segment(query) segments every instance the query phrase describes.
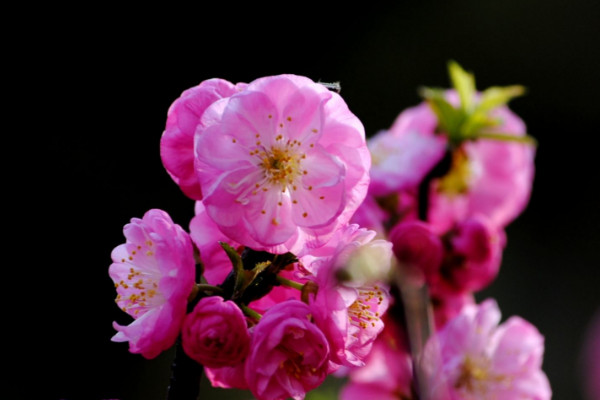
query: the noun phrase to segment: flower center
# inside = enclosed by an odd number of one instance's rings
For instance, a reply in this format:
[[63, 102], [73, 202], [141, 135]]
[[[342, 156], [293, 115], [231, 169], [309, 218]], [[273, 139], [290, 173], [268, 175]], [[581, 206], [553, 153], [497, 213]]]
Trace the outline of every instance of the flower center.
[[164, 298], [158, 288], [158, 282], [160, 281], [161, 275], [156, 266], [152, 241], [149, 240], [142, 244], [138, 244], [135, 249], [129, 251], [128, 257], [120, 261], [130, 266], [127, 278], [115, 283], [118, 294], [115, 300], [121, 309], [135, 318], [137, 318], [144, 314], [150, 309], [164, 303]]
[[469, 189], [469, 184], [472, 178], [472, 173], [469, 160], [466, 152], [462, 149], [457, 149], [452, 154], [452, 163], [450, 171], [445, 176], [440, 179], [438, 190], [450, 196], [454, 196], [467, 193]]
[[383, 301], [383, 294], [377, 285], [372, 287], [373, 288], [365, 287], [358, 289], [359, 295], [353, 304], [348, 308], [348, 315], [350, 323], [362, 329], [366, 329], [369, 327], [375, 327], [380, 320], [380, 314], [378, 310]]
[[276, 147], [271, 147], [271, 149], [261, 152], [262, 161], [260, 165], [263, 171], [263, 176], [270, 184], [285, 187], [294, 183], [296, 179], [302, 172], [300, 168], [300, 163], [302, 156], [297, 153], [293, 148], [293, 143], [280, 148]]
[[467, 355], [465, 358], [463, 363], [460, 368], [460, 373], [454, 384], [455, 389], [463, 389], [470, 393], [479, 395], [481, 396], [487, 394], [489, 385], [496, 383], [509, 383], [507, 376], [490, 373], [490, 363], [489, 359], [485, 358], [474, 359]]

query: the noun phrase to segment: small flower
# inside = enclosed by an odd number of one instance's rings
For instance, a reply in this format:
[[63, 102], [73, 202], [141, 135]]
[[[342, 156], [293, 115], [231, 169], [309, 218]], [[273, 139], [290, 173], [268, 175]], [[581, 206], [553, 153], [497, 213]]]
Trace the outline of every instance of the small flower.
[[[534, 174], [535, 146], [516, 142], [505, 142], [489, 139], [479, 139], [475, 141], [463, 143], [462, 147], [454, 152], [452, 167], [447, 175], [432, 182], [429, 193], [429, 201], [428, 220], [440, 231], [448, 230], [455, 223], [478, 214], [482, 214], [489, 218], [493, 224], [503, 228], [515, 219], [525, 208], [529, 201]], [[521, 136], [525, 134], [525, 125], [517, 116], [506, 107], [501, 107], [493, 113], [503, 123], [494, 129], [513, 136]]]
[[178, 99], [173, 102], [168, 112], [166, 127], [161, 138], [160, 147], [160, 153], [163, 164], [169, 174], [187, 196], [196, 200], [202, 199], [202, 191], [194, 170], [194, 136], [200, 123], [200, 119], [207, 107], [219, 99], [228, 97], [243, 89], [244, 84], [235, 85], [222, 79], [210, 79], [202, 82], [197, 86], [184, 91]]
[[109, 269], [109, 274], [115, 285], [117, 292], [116, 304], [135, 319], [129, 326], [121, 326], [115, 322], [113, 326], [118, 332], [111, 340], [118, 342], [128, 341], [131, 353], [139, 353], [150, 360], [173, 345], [178, 335], [186, 313], [187, 299], [194, 285], [195, 266], [192, 243], [187, 233], [178, 225], [174, 224], [168, 214], [160, 210], [154, 209], [147, 212], [142, 219], [134, 218], [122, 229], [127, 243], [117, 246], [112, 253], [112, 263]]
[[[384, 282], [373, 280], [374, 276], [382, 279], [386, 277], [390, 267], [391, 255], [391, 243], [380, 239], [372, 241], [375, 232], [360, 228], [356, 225], [349, 225], [337, 233], [325, 246], [316, 250], [313, 255], [301, 258], [306, 270], [314, 272], [313, 279], [319, 288], [315, 296], [309, 296], [309, 302], [315, 321], [327, 337], [331, 350], [332, 369], [342, 366], [360, 366], [369, 352], [374, 341], [383, 328], [384, 324], [381, 318], [387, 310], [390, 297]], [[363, 255], [368, 254], [374, 255], [377, 251], [378, 255], [365, 263]]]
[[307, 305], [297, 300], [289, 300], [276, 305], [267, 311], [255, 327], [252, 336], [250, 355], [246, 361], [246, 380], [252, 393], [260, 400], [284, 400], [290, 398], [297, 400], [304, 399], [306, 392], [318, 387], [324, 380], [328, 373], [329, 350], [326, 338], [316, 325], [311, 322], [311, 311]]
[[446, 251], [438, 274], [430, 279], [431, 290], [432, 294], [440, 296], [452, 295], [467, 292], [474, 292], [483, 289], [497, 276], [501, 263], [502, 253], [506, 240], [504, 231], [495, 226], [490, 220], [483, 215], [478, 215], [473, 217], [469, 217], [443, 236]]
[[218, 368], [226, 366], [234, 366], [242, 362], [247, 355], [249, 350], [250, 336], [244, 314], [234, 302], [225, 300], [217, 295], [201, 299], [190, 314], [186, 316], [182, 330], [182, 343], [184, 351], [188, 356], [204, 366], [214, 368]]
[[313, 247], [319, 246], [340, 226], [346, 223], [365, 197], [369, 179], [370, 156], [366, 144], [363, 126], [339, 95], [304, 77], [289, 75], [280, 75], [262, 78], [250, 83], [243, 91], [214, 103], [205, 111], [201, 119], [201, 128], [195, 135], [195, 161], [196, 171], [201, 183], [207, 212], [223, 232], [233, 240], [256, 250], [265, 250], [275, 253], [293, 252], [307, 244]]
[[551, 398], [551, 390], [546, 376], [541, 369], [545, 341], [536, 328], [526, 321], [518, 317], [512, 317], [499, 326], [500, 312], [495, 301], [486, 299], [481, 305], [465, 306], [460, 314], [450, 321], [435, 335], [428, 340], [424, 351], [423, 364], [429, 390], [429, 398], [443, 400], [476, 399], [486, 399], [490, 398], [544, 400]]
[[406, 275], [414, 284], [421, 285], [426, 282], [428, 283], [438, 279], [437, 278], [444, 254], [444, 247], [441, 240], [438, 235], [434, 233], [430, 225], [422, 221], [408, 221], [399, 223], [390, 231], [389, 238], [393, 245], [393, 250], [402, 270]]
[[415, 189], [421, 182], [425, 176], [443, 157], [446, 151], [447, 143], [447, 137], [435, 133], [436, 121], [433, 113], [427, 104], [423, 103], [416, 106], [408, 108], [401, 112], [389, 130], [380, 131], [368, 140], [368, 145], [372, 158], [372, 167], [370, 171], [371, 183], [369, 189], [369, 193], [375, 196], [382, 196], [409, 189]]

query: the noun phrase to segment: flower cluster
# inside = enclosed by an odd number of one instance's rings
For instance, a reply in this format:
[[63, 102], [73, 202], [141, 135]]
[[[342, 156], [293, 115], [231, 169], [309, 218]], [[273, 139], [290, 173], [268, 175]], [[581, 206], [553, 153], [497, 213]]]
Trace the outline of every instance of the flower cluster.
[[120, 331], [112, 340], [129, 342], [130, 351], [151, 358], [175, 344], [179, 336], [185, 355], [202, 365], [213, 386], [248, 389], [259, 399], [301, 399], [340, 367], [361, 367], [383, 325], [382, 318], [390, 304], [387, 282], [368, 279], [346, 281], [339, 277], [364, 252], [377, 254], [377, 270], [390, 268], [392, 253], [390, 242], [374, 238], [375, 233], [348, 222], [367, 194], [371, 159], [362, 124], [337, 93], [305, 77], [290, 75], [264, 77], [248, 84], [234, 84], [218, 79], [208, 80], [182, 94], [170, 108], [160, 147], [164, 167], [186, 195], [196, 201], [195, 214], [186, 232], [162, 210], [151, 210], [141, 219], [134, 219], [123, 230], [128, 243], [115, 248], [110, 273], [118, 292], [117, 303], [135, 319], [128, 327], [114, 326]]
[[[306, 393], [320, 386], [330, 373], [349, 378], [340, 398], [417, 399], [465, 399], [481, 397], [549, 399], [551, 391], [541, 368], [544, 340], [532, 325], [516, 317], [499, 326], [500, 314], [493, 299], [476, 306], [473, 294], [487, 286], [497, 276], [506, 239], [504, 228], [526, 207], [531, 188], [535, 147], [521, 120], [504, 105], [523, 90], [517, 86], [476, 91], [472, 76], [453, 63], [449, 64], [454, 90], [424, 89], [425, 102], [402, 112], [391, 128], [366, 139], [363, 126], [338, 93], [307, 78], [295, 75], [267, 76], [248, 83], [234, 83], [212, 78], [182, 93], [169, 110], [159, 149], [163, 165], [182, 192], [196, 203], [188, 231], [173, 222], [165, 211], [154, 209], [124, 226], [125, 243], [114, 249], [109, 273], [117, 290], [117, 304], [134, 319], [128, 326], [114, 325], [118, 332], [112, 340], [129, 342], [130, 351], [151, 359], [178, 342], [185, 356], [202, 366], [213, 387], [247, 389], [258, 399], [303, 399]], [[405, 288], [427, 289], [421, 305], [436, 319], [425, 346], [417, 349], [406, 319], [409, 314], [402, 293]], [[414, 381], [416, 375], [430, 394]], [[428, 325], [427, 316], [416, 325]]]
[[[516, 316], [499, 326], [500, 313], [493, 299], [476, 305], [474, 294], [488, 286], [498, 274], [506, 241], [505, 227], [523, 211], [529, 200], [534, 173], [535, 141], [526, 132], [524, 122], [506, 106], [506, 102], [524, 92], [521, 86], [493, 87], [481, 92], [476, 90], [473, 75], [463, 70], [457, 63], [451, 62], [448, 67], [453, 89], [423, 89], [423, 103], [402, 111], [390, 129], [379, 132], [367, 141], [373, 160], [369, 193], [351, 221], [378, 232], [379, 237], [392, 241], [398, 286], [405, 291], [427, 294], [419, 299], [425, 303], [426, 313], [412, 310], [409, 302], [403, 303], [405, 309], [389, 311], [393, 323], [388, 323], [377, 346], [384, 347], [393, 361], [383, 362], [374, 355], [364, 368], [377, 369], [378, 373], [351, 372], [349, 389], [342, 392], [344, 399], [354, 399], [356, 388], [378, 392], [373, 398], [415, 399], [416, 395], [437, 400], [487, 398], [549, 399], [552, 391], [542, 370], [543, 339], [534, 327]], [[383, 370], [393, 377], [417, 376], [420, 382], [407, 385], [404, 378], [398, 378], [393, 385], [382, 385], [379, 377]], [[409, 347], [394, 325], [401, 327], [401, 332], [411, 333], [410, 324], [418, 330], [419, 336], [411, 338], [417, 345]], [[413, 363], [404, 363], [405, 357], [413, 358]], [[427, 340], [419, 349], [419, 340]]]

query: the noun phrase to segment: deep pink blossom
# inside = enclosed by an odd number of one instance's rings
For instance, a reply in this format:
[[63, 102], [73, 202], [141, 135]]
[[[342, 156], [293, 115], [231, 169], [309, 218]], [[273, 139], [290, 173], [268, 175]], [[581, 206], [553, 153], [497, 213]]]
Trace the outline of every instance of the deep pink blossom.
[[167, 118], [166, 127], [161, 138], [160, 151], [162, 162], [169, 174], [185, 194], [193, 199], [198, 200], [202, 199], [202, 191], [194, 170], [194, 136], [197, 130], [201, 129], [200, 119], [207, 107], [219, 99], [228, 97], [243, 89], [245, 84], [234, 85], [222, 79], [210, 79], [200, 83], [199, 85], [184, 91], [179, 98], [175, 100], [169, 109]]
[[209, 284], [218, 285], [222, 283], [227, 276], [232, 270], [232, 265], [230, 260], [220, 243], [221, 242], [225, 243], [233, 248], [237, 248], [240, 245], [226, 236], [218, 229], [218, 227], [207, 214], [204, 206], [201, 201], [197, 201], [195, 205], [195, 214], [190, 223], [190, 236], [199, 251], [203, 267], [203, 276]]
[[390, 231], [389, 239], [393, 244], [393, 250], [402, 271], [412, 283], [419, 285], [437, 280], [445, 250], [442, 241], [436, 233], [434, 233], [430, 225], [422, 221], [413, 220], [399, 223]]
[[494, 300], [486, 300], [478, 306], [465, 306], [460, 313], [426, 343], [423, 359], [423, 367], [426, 378], [426, 386], [430, 392], [428, 398], [440, 400], [485, 399], [492, 398], [500, 400], [520, 399], [541, 400], [551, 399], [551, 391], [547, 377], [541, 369], [544, 349], [544, 339], [535, 327], [519, 317], [512, 317], [500, 325], [500, 312]]
[[292, 75], [280, 75], [261, 78], [251, 82], [243, 91], [209, 105], [201, 119], [202, 132], [197, 131], [195, 137], [195, 166], [202, 188], [206, 211], [223, 232], [232, 239], [251, 248], [279, 253], [296, 250], [306, 244], [315, 247], [322, 244], [340, 226], [346, 223], [365, 197], [369, 180], [370, 155], [366, 144], [363, 126], [339, 95], [304, 77]]
[[109, 269], [109, 275], [116, 285], [117, 295], [116, 302], [121, 308], [135, 319], [130, 325], [124, 326], [113, 324], [118, 333], [113, 336], [112, 340], [118, 342], [128, 341], [131, 352], [141, 354], [148, 359], [153, 358], [173, 345], [178, 335], [186, 313], [187, 299], [191, 292], [194, 284], [195, 266], [192, 243], [187, 233], [178, 225], [174, 223], [168, 214], [160, 210], [154, 209], [146, 212], [142, 219], [134, 218], [122, 229], [127, 243], [117, 246], [112, 253], [112, 263]]
[[453, 295], [465, 292], [475, 292], [487, 287], [492, 280], [497, 276], [501, 264], [502, 254], [506, 241], [505, 232], [496, 226], [482, 214], [467, 218], [444, 236], [446, 250], [439, 274], [429, 281], [432, 294], [440, 296]]
[[374, 343], [371, 351], [365, 360], [364, 367], [350, 369], [348, 375], [348, 382], [340, 392], [340, 400], [363, 400], [368, 399], [385, 400], [412, 399], [412, 360], [408, 350], [408, 344], [405, 335], [398, 324], [393, 321], [386, 321], [385, 327]]
[[203, 366], [215, 368], [227, 366], [234, 366], [242, 362], [248, 354], [250, 339], [245, 316], [238, 306], [233, 301], [226, 301], [220, 296], [209, 296], [201, 299], [190, 313], [185, 318], [182, 330], [182, 343], [185, 353]]
[[246, 380], [253, 395], [260, 400], [284, 400], [290, 398], [297, 400], [304, 399], [306, 393], [320, 385], [328, 374], [329, 348], [326, 338], [320, 330], [311, 320], [311, 311], [307, 305], [300, 301], [294, 300], [289, 300], [276, 305], [267, 311], [255, 327], [252, 335], [251, 350], [247, 360], [245, 372]]

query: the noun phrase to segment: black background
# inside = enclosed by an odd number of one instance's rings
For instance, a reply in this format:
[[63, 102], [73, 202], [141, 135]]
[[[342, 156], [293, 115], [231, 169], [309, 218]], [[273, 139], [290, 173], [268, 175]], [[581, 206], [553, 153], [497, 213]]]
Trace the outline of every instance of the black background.
[[[122, 225], [151, 208], [162, 208], [186, 229], [194, 206], [168, 177], [159, 158], [159, 143], [169, 105], [185, 90], [208, 78], [219, 77], [234, 82], [247, 82], [263, 76], [290, 72], [323, 81], [341, 81], [342, 95], [353, 112], [363, 121], [368, 136], [389, 126], [402, 109], [419, 103], [418, 86], [449, 86], [445, 63], [452, 58], [476, 75], [478, 89], [494, 85], [523, 84], [529, 94], [512, 102], [510, 107], [525, 120], [530, 133], [539, 140], [533, 194], [528, 208], [507, 230], [508, 243], [499, 277], [478, 299], [495, 297], [505, 317], [518, 314], [536, 325], [547, 339], [544, 366], [557, 399], [582, 399], [580, 357], [585, 330], [600, 305], [598, 163], [600, 10], [596, 1], [486, 1], [468, 0], [335, 7], [308, 3], [272, 6], [222, 4], [193, 10], [175, 5], [133, 10], [98, 8], [37, 10], [35, 21], [23, 20], [37, 30], [29, 40], [19, 42], [27, 28], [15, 30], [11, 60], [20, 74], [6, 76], [19, 90], [12, 104], [18, 111], [5, 118], [16, 125], [5, 134], [26, 140], [17, 146], [5, 145], [5, 158], [10, 161], [7, 178], [17, 176], [14, 195], [19, 222], [10, 235], [19, 246], [16, 265], [8, 268], [17, 274], [8, 285], [18, 292], [9, 301], [5, 328], [14, 340], [10, 346], [11, 371], [5, 377], [10, 398], [31, 398], [28, 392], [41, 390], [43, 399], [164, 399], [171, 353], [150, 361], [128, 353], [126, 344], [111, 343], [112, 321], [128, 322], [113, 302], [115, 292], [107, 273], [111, 249], [123, 242]], [[216, 393], [226, 399], [227, 392]]]

